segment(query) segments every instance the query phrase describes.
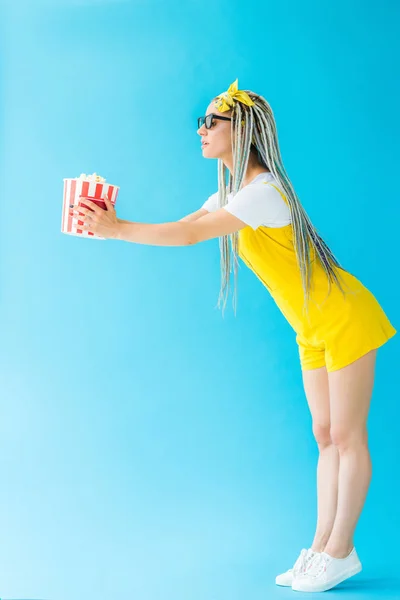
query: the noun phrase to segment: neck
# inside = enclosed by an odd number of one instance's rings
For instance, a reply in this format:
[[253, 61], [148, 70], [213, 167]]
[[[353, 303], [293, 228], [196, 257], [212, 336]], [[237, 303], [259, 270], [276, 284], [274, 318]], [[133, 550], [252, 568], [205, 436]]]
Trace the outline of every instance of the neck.
[[[261, 173], [265, 172], [269, 172], [269, 169], [260, 163], [257, 156], [251, 151], [249, 158], [247, 169], [240, 189], [241, 189], [250, 183], [255, 177]], [[229, 170], [232, 175], [233, 169], [233, 160], [231, 156], [228, 158], [224, 158], [222, 159], [225, 165]]]

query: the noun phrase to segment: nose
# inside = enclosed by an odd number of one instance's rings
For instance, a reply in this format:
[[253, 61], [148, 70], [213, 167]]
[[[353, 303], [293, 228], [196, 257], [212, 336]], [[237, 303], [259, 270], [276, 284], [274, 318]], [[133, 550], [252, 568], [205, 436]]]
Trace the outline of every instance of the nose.
[[206, 134], [206, 130], [205, 125], [204, 123], [199, 129], [198, 127], [197, 133], [201, 136], [205, 135]]

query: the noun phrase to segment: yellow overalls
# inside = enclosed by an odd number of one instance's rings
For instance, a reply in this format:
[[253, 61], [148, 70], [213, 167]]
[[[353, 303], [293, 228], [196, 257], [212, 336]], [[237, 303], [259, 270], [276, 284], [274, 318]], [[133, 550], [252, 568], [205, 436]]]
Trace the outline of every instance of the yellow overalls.
[[[240, 230], [238, 245], [239, 255], [245, 263], [256, 275], [269, 291], [283, 314], [296, 332], [296, 340], [298, 344], [302, 370], [314, 369], [326, 365], [328, 371], [334, 371], [351, 363], [371, 350], [381, 346], [398, 332], [391, 324], [382, 308], [374, 296], [356, 277], [337, 267], [345, 293], [345, 297], [335, 283], [331, 282], [331, 290], [328, 297], [328, 278], [319, 261], [312, 260], [313, 271], [308, 314], [304, 310], [304, 297], [299, 268], [296, 261], [292, 224], [277, 228], [261, 226], [254, 230], [249, 226]], [[287, 204], [287, 199], [280, 189], [269, 181], [264, 184], [274, 186]]]

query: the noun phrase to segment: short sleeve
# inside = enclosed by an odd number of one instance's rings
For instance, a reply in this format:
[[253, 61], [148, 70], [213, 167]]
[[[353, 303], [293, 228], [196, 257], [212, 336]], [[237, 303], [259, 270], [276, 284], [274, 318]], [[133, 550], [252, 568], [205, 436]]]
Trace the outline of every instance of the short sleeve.
[[218, 192], [215, 192], [217, 193], [212, 194], [201, 207], [209, 212], [217, 211], [218, 207]]
[[236, 194], [228, 204], [223, 207], [224, 209], [255, 229], [262, 225], [269, 227], [282, 227], [291, 223], [290, 209], [277, 189], [266, 182], [258, 182], [246, 186]]

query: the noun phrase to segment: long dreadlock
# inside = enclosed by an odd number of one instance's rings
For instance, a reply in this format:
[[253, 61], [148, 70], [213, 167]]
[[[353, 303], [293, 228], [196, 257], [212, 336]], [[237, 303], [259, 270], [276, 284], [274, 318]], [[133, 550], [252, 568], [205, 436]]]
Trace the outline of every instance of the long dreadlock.
[[[329, 281], [328, 296], [331, 290], [331, 282], [335, 282], [344, 295], [345, 294], [334, 266], [343, 269], [338, 261], [312, 224], [292, 185], [284, 167], [278, 144], [276, 124], [271, 106], [263, 97], [248, 90], [244, 90], [255, 104], [250, 107], [240, 102], [235, 102], [232, 108], [231, 135], [232, 140], [233, 174], [229, 172], [228, 185], [226, 186], [226, 168], [222, 160], [218, 158], [218, 203], [219, 209], [227, 204], [227, 193], [233, 193], [233, 197], [239, 191], [247, 169], [251, 150], [257, 151], [259, 161], [271, 172], [286, 195], [292, 220], [296, 258], [301, 274], [301, 279], [305, 301], [304, 306], [308, 313], [312, 272], [311, 255], [314, 251], [316, 259], [321, 263]], [[222, 312], [223, 316], [230, 287], [230, 274], [233, 270], [229, 248], [230, 241], [234, 263], [234, 293], [233, 304], [235, 316], [237, 301], [236, 295], [237, 287], [238, 248], [239, 232], [219, 237], [219, 243], [221, 258], [221, 287], [218, 303], [219, 308], [223, 302]]]

